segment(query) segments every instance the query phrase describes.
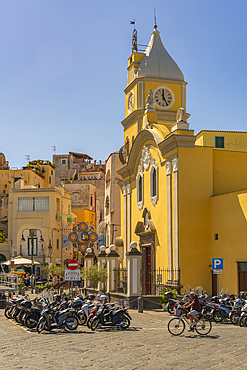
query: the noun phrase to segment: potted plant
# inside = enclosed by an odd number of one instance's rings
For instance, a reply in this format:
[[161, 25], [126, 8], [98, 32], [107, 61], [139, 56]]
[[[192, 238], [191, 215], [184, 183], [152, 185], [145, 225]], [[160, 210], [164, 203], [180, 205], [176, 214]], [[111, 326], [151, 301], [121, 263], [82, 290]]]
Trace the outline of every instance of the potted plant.
[[178, 296], [178, 292], [174, 289], [163, 288], [160, 292], [160, 295], [162, 295], [161, 299], [160, 297], [160, 302], [162, 306], [164, 312], [165, 310], [166, 312], [166, 308], [168, 301], [168, 299], [165, 295], [164, 297], [164, 293], [169, 292], [171, 292], [174, 298], [177, 298]]

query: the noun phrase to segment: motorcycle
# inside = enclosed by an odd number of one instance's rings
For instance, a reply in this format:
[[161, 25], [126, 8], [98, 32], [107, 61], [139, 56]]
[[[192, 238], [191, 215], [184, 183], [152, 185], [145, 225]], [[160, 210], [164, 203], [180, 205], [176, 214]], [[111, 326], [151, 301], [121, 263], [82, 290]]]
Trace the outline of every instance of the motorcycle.
[[[16, 303], [16, 301], [20, 298], [14, 297], [11, 299], [11, 303], [5, 308], [5, 315], [7, 319], [12, 319], [12, 315], [15, 309]], [[23, 300], [22, 297], [21, 299]]]
[[76, 330], [78, 326], [78, 320], [76, 316], [76, 310], [72, 308], [68, 308], [62, 311], [54, 310], [54, 308], [49, 305], [49, 306], [44, 309], [41, 313], [41, 316], [37, 325], [37, 332], [40, 333], [44, 330], [46, 330], [50, 331], [54, 329], [58, 329], [61, 328], [65, 329], [66, 328], [69, 330]]
[[241, 312], [241, 314], [239, 320], [239, 326], [241, 327], [245, 326], [246, 328], [247, 324], [247, 304], [246, 304], [242, 307]]
[[107, 306], [104, 303], [97, 312], [91, 323], [91, 330], [94, 331], [99, 325], [108, 327], [111, 326], [115, 326], [119, 329], [125, 329], [129, 327], [131, 318], [126, 308], [121, 308], [116, 311], [117, 310], [111, 310], [110, 312], [106, 313]]

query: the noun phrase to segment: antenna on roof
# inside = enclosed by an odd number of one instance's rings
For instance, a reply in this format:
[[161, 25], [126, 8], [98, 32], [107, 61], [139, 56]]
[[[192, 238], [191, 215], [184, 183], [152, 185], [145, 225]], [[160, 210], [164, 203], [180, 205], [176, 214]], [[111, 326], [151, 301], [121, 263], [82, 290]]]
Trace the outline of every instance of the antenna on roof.
[[138, 47], [137, 49], [137, 30], [135, 28], [135, 18], [133, 21], [129, 21], [131, 22], [129, 23], [134, 25], [134, 29], [132, 35], [132, 52], [137, 51]]
[[26, 159], [29, 163], [30, 159], [30, 155], [25, 155], [25, 161]]
[[155, 8], [154, 9], [154, 20], [155, 26], [154, 24], [154, 29], [157, 29], [156, 19], [156, 15]]
[[56, 154], [56, 146], [52, 146], [52, 151], [53, 149], [55, 156]]

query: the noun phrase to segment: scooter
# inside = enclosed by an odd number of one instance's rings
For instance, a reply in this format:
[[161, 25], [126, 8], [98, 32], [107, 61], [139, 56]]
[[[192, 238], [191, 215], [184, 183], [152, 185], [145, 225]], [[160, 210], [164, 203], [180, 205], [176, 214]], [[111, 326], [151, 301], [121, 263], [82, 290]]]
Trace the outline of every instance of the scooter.
[[76, 316], [77, 314], [75, 309], [71, 308], [66, 309], [62, 311], [58, 311], [56, 312], [53, 307], [48, 306], [48, 307], [44, 309], [41, 313], [41, 316], [37, 325], [37, 332], [40, 333], [44, 330], [46, 330], [50, 331], [54, 329], [62, 328], [66, 328], [69, 330], [76, 330], [78, 326], [78, 320]]
[[131, 318], [126, 308], [121, 308], [117, 310], [118, 311], [113, 310], [109, 313], [105, 314], [106, 309], [107, 309], [106, 305], [103, 304], [97, 312], [91, 323], [91, 330], [93, 331], [99, 326], [97, 325], [106, 326], [115, 326], [119, 329], [125, 329], [129, 327]]

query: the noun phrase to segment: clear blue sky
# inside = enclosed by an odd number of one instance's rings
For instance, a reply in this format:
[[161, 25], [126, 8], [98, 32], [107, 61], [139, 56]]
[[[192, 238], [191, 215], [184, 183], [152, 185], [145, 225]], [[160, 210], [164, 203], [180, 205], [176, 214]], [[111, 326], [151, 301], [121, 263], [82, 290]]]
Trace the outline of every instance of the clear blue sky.
[[157, 23], [164, 46], [182, 70], [187, 82], [187, 112], [191, 114], [190, 126], [197, 133], [202, 129], [234, 130], [247, 131], [245, 113], [247, 98], [247, 50], [246, 46], [247, 32], [247, 1], [205, 0], [116, 1], [55, 0], [1, 0], [0, 25], [0, 107], [1, 143], [0, 152], [4, 153], [11, 167], [26, 165], [25, 155], [29, 154], [32, 159], [52, 159], [52, 145], [57, 147], [57, 154], [71, 151], [86, 153], [98, 160], [105, 160], [111, 152], [118, 151], [123, 144], [122, 126], [120, 122], [124, 119], [124, 89], [126, 85], [126, 75], [127, 59], [131, 53], [131, 39], [133, 27], [128, 22], [135, 18], [139, 44], [148, 44], [153, 27], [153, 9], [156, 8]]

